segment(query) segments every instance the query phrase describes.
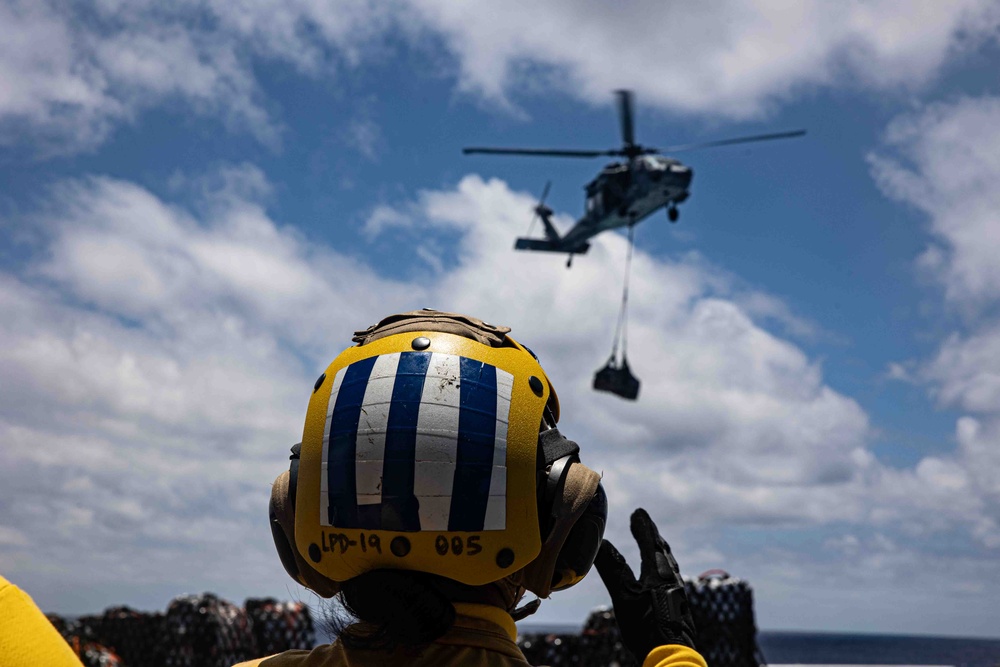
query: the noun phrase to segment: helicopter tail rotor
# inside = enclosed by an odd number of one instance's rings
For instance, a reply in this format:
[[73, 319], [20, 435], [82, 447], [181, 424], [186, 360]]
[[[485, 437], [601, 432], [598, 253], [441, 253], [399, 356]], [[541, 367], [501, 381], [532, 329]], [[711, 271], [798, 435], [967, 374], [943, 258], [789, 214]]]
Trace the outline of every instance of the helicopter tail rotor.
[[[554, 211], [544, 203], [551, 189], [551, 180], [545, 185], [538, 202], [534, 208], [534, 215], [526, 237], [518, 238], [515, 243], [515, 249], [522, 250], [549, 251], [560, 252], [585, 253], [589, 247], [588, 243], [577, 244], [571, 247], [564, 246], [564, 240], [556, 229], [551, 220]], [[543, 225], [546, 238], [541, 239], [530, 238], [535, 224], [540, 218]]]
[[545, 206], [545, 201], [549, 193], [551, 186], [551, 179], [545, 185], [537, 203], [533, 209], [534, 213], [527, 234], [530, 237], [535, 225], [540, 218], [547, 218], [552, 215], [553, 211], [549, 207]]
[[551, 188], [551, 181], [547, 181], [538, 203], [535, 207], [535, 219], [532, 223], [532, 227], [535, 220], [541, 219], [548, 241], [554, 244], [559, 244], [562, 240], [560, 235], [552, 223], [551, 218], [553, 211], [550, 207], [546, 206], [545, 201]]
[[536, 216], [548, 215], [552, 215], [552, 210], [544, 205], [550, 190], [552, 182], [549, 179], [546, 183], [535, 209]]

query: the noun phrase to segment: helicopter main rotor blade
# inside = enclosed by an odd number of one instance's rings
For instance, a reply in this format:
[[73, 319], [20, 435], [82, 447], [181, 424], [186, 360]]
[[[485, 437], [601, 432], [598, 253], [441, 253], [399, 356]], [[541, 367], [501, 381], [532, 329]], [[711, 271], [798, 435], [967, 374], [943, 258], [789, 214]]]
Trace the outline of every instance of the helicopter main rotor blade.
[[634, 127], [632, 107], [632, 91], [628, 90], [620, 90], [615, 91], [618, 98], [618, 107], [623, 143], [628, 146], [634, 145]]
[[476, 147], [469, 147], [462, 150], [463, 154], [484, 154], [507, 155], [520, 155], [566, 157], [596, 157], [621, 154], [619, 150], [609, 150], [605, 151], [599, 150], [547, 149], [492, 148]]
[[729, 145], [797, 137], [807, 134], [805, 130], [795, 130], [795, 131], [749, 136], [706, 142], [671, 146], [663, 148], [651, 149], [661, 153], [672, 153], [696, 149]]

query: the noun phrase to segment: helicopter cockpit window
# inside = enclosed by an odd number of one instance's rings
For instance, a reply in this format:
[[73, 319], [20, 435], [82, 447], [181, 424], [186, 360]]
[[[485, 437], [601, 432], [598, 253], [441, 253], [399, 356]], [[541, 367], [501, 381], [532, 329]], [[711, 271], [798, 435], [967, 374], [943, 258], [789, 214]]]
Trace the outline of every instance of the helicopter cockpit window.
[[629, 177], [628, 168], [624, 165], [614, 165], [605, 169], [601, 176], [602, 186], [601, 190], [602, 194], [602, 203], [606, 210], [613, 209], [623, 202], [629, 185]]
[[587, 213], [594, 213], [600, 211], [601, 207], [601, 197], [600, 192], [596, 192], [588, 195], [586, 199], [586, 209]]

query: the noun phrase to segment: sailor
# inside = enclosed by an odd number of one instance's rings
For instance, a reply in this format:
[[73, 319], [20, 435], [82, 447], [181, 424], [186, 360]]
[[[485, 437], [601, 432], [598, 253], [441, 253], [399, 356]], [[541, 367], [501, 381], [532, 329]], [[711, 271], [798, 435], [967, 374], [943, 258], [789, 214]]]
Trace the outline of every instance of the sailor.
[[[644, 667], [706, 667], [693, 642], [695, 632], [676, 561], [645, 510], [633, 513], [631, 527], [642, 558], [639, 580], [619, 552], [603, 537], [608, 503], [598, 474], [581, 463], [578, 445], [558, 432], [559, 402], [550, 381], [533, 353], [508, 335], [510, 329], [462, 315], [424, 310], [390, 316], [354, 336], [357, 345], [342, 352], [316, 381], [307, 412], [301, 443], [292, 448], [289, 467], [274, 482], [270, 506], [271, 529], [281, 561], [293, 579], [325, 598], [337, 596], [352, 620], [341, 622], [336, 642], [241, 663], [239, 667], [319, 667], [385, 665], [528, 665], [517, 646], [515, 622], [536, 610], [541, 599], [577, 584], [595, 564], [612, 600], [624, 643]], [[527, 591], [539, 598], [518, 607]]]
[[82, 663], [67, 643], [26, 593], [0, 575], [0, 665], [7, 667], [82, 667]]

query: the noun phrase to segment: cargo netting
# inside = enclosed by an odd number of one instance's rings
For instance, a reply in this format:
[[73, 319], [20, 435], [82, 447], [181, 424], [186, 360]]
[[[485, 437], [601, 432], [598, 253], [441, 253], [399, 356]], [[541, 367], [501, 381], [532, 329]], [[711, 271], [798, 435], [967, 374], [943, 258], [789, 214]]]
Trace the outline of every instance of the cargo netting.
[[144, 612], [125, 607], [108, 608], [103, 614], [68, 619], [52, 614], [46, 616], [70, 645], [86, 667], [229, 667], [235, 663], [292, 649], [311, 649], [316, 643], [314, 624], [308, 606], [298, 602], [280, 602], [274, 599], [248, 599], [242, 608], [209, 593], [177, 597], [169, 603], [166, 612]]

